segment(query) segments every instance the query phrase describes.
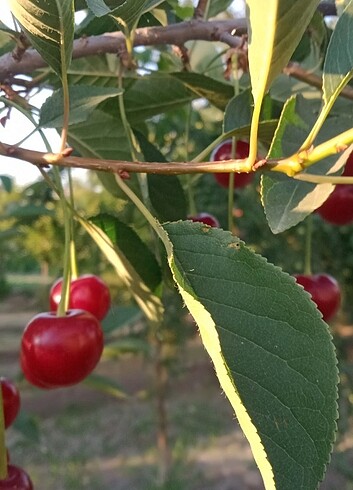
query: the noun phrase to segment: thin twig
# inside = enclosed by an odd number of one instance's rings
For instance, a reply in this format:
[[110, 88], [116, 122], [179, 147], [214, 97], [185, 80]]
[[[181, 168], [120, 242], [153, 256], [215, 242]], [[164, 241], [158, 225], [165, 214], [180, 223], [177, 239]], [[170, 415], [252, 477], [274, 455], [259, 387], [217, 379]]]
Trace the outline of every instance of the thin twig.
[[[322, 79], [321, 77], [303, 69], [298, 64], [294, 63], [290, 63], [283, 71], [287, 75], [297, 79], [321, 90], [322, 86]], [[341, 92], [340, 95], [345, 98], [353, 100], [353, 89], [347, 85]]]

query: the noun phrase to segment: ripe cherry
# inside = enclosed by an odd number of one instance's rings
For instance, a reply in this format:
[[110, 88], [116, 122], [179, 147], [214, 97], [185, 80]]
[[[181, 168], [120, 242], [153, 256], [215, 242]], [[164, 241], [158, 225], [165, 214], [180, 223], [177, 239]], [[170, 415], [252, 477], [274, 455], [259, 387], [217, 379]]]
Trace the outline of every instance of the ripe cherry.
[[0, 380], [2, 392], [2, 398], [3, 402], [4, 414], [5, 429], [9, 427], [14, 421], [19, 411], [20, 407], [20, 396], [19, 392], [17, 388], [11, 381], [7, 379], [2, 377]]
[[23, 333], [20, 356], [22, 369], [27, 380], [36, 386], [45, 389], [68, 386], [78, 383], [88, 376], [100, 360], [103, 348], [103, 333], [99, 321], [91, 313], [81, 310], [68, 310], [65, 316], [58, 316], [53, 312], [47, 312], [36, 315], [27, 325]]
[[8, 474], [6, 479], [0, 480], [0, 490], [33, 490], [33, 485], [27, 473], [21, 468], [14, 465], [8, 465], [7, 470]]
[[[335, 225], [345, 225], [353, 223], [353, 184], [338, 184], [326, 200], [316, 211], [325, 221]], [[353, 176], [353, 152], [352, 152], [346, 162], [344, 170], [342, 174], [344, 176]]]
[[311, 294], [312, 300], [315, 303], [322, 314], [325, 321], [328, 321], [333, 318], [340, 306], [341, 298], [341, 294], [339, 285], [335, 278], [327, 274], [320, 274], [312, 275], [298, 274], [300, 275], [295, 275], [297, 282], [303, 286], [305, 290]]
[[220, 224], [216, 217], [208, 213], [199, 213], [199, 214], [192, 216], [188, 216], [188, 219], [194, 222], [200, 222], [212, 227], [220, 227]]
[[[106, 315], [110, 307], [111, 301], [109, 289], [103, 280], [94, 275], [88, 274], [80, 276], [72, 281], [70, 287], [70, 292], [69, 309], [81, 309], [92, 313], [98, 320], [102, 320]], [[61, 298], [62, 284], [62, 279], [58, 279], [53, 285], [50, 291], [50, 307], [52, 311], [56, 311], [58, 307]]]
[[317, 209], [317, 213], [326, 221], [335, 225], [346, 225], [353, 222], [353, 185], [347, 184], [337, 185], [334, 190], [323, 204]]
[[[232, 140], [226, 140], [214, 149], [209, 160], [214, 161], [221, 161], [228, 160], [232, 158]], [[241, 188], [246, 186], [252, 181], [253, 177], [253, 173], [236, 173], [234, 180], [234, 188]], [[236, 143], [235, 159], [246, 158], [249, 154], [249, 144], [244, 141], [238, 140]], [[219, 184], [223, 187], [228, 188], [229, 184], [229, 173], [215, 173], [214, 177]]]

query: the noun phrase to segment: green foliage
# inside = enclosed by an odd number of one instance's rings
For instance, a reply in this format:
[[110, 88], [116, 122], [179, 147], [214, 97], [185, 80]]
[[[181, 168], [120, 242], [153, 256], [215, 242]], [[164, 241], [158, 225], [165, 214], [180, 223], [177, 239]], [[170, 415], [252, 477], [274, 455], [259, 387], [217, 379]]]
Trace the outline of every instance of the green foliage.
[[[270, 261], [292, 273], [302, 271], [304, 259], [304, 219], [314, 212], [331, 194], [335, 184], [322, 181], [342, 174], [350, 150], [342, 151], [353, 142], [352, 102], [337, 98], [352, 78], [351, 43], [353, 0], [349, 1], [331, 36], [317, 7], [319, 0], [247, 0], [248, 51], [233, 41], [238, 32], [224, 31], [219, 43], [205, 41], [197, 30], [203, 22], [183, 23], [194, 15], [193, 3], [155, 0], [63, 0], [10, 0], [11, 9], [32, 45], [49, 65], [50, 70], [28, 72], [30, 81], [10, 76], [1, 84], [5, 125], [11, 111], [20, 110], [36, 126], [62, 129], [68, 107], [70, 118], [62, 134], [84, 167], [87, 158], [96, 159], [96, 173], [84, 184], [75, 184], [75, 195], [68, 208], [75, 205], [73, 227], [79, 268], [116, 271], [119, 303], [102, 323], [106, 336], [105, 359], [117, 359], [126, 353], [143, 355], [159, 369], [168, 369], [191, 332], [184, 303], [198, 324], [202, 340], [215, 366], [217, 375], [250, 444], [267, 490], [315, 490], [325, 472], [336, 433], [337, 365], [332, 338], [315, 305], [293, 279]], [[56, 195], [60, 179], [67, 192], [65, 173], [46, 171], [45, 178], [19, 192], [6, 175], [0, 175], [0, 233], [3, 264], [0, 268], [0, 291], [6, 288], [6, 270], [20, 267], [23, 254], [56, 274], [62, 271], [64, 215]], [[244, 189], [220, 189], [212, 175], [177, 175], [180, 167], [206, 161], [214, 148], [228, 138], [250, 140], [250, 157], [225, 164], [234, 171], [257, 171], [253, 184]], [[334, 271], [342, 282], [352, 282], [352, 240], [350, 227], [334, 230], [315, 216], [313, 269]], [[97, 36], [120, 29], [126, 37], [126, 52], [88, 55], [71, 61], [74, 32], [84, 53], [86, 36]], [[204, 20], [217, 15], [217, 29], [204, 38], [217, 37], [223, 21], [232, 17], [229, 0], [207, 3]], [[87, 378], [87, 385], [121, 399], [127, 396], [119, 382], [100, 376]], [[232, 233], [187, 221], [188, 214], [212, 212]], [[0, 24], [0, 55], [9, 54], [21, 37]], [[157, 42], [162, 33], [188, 25], [190, 39], [178, 43], [178, 33], [173, 41], [179, 48]], [[300, 63], [305, 75], [299, 83], [280, 73], [290, 60]], [[120, 162], [149, 161], [148, 175], [119, 170]], [[49, 87], [53, 92], [39, 110], [32, 106], [32, 85], [40, 90]], [[134, 48], [134, 39], [145, 39], [156, 35], [155, 45]], [[137, 335], [121, 334], [137, 323], [142, 328]], [[74, 9], [85, 14], [74, 29]], [[322, 92], [308, 84], [321, 85], [314, 76], [322, 76]], [[5, 144], [0, 146], [0, 153], [11, 156]], [[16, 93], [16, 83], [23, 83], [24, 92]], [[86, 41], [104, 43], [105, 36]], [[158, 175], [164, 165], [167, 175]], [[135, 32], [138, 25], [147, 30]], [[314, 177], [315, 183], [302, 180]]]

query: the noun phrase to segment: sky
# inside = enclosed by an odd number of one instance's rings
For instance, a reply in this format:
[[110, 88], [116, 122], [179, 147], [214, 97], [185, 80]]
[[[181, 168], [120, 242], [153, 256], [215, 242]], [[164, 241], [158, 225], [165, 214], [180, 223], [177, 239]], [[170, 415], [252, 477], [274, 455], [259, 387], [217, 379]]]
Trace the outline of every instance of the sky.
[[[40, 175], [38, 169], [29, 163], [14, 159], [0, 156], [0, 175], [7, 175], [14, 178], [15, 183], [20, 186], [26, 185], [36, 180]], [[20, 114], [16, 110], [12, 110], [10, 118], [6, 123], [5, 129], [0, 123], [0, 141], [9, 144], [16, 144], [32, 132], [33, 126], [26, 117]], [[46, 151], [45, 147], [40, 136], [36, 133], [25, 141], [23, 147], [40, 151]], [[8, 7], [7, 0], [0, 0], [2, 4], [0, 14], [0, 21], [12, 27], [13, 27], [12, 18]], [[60, 139], [55, 130], [46, 130], [45, 132], [54, 151], [58, 149]], [[51, 92], [43, 90], [41, 93], [31, 98], [31, 104], [37, 107], [41, 106]], [[244, 0], [235, 0], [233, 10], [240, 14], [244, 14]], [[1, 116], [5, 115], [4, 112]]]

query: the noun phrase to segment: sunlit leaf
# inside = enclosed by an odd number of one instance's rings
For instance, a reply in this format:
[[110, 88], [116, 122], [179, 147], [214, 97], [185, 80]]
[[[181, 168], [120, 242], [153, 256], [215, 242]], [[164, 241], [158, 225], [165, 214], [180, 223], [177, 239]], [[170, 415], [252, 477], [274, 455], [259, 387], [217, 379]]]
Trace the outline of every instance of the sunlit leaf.
[[308, 294], [289, 276], [249, 249], [229, 232], [189, 222], [179, 222], [164, 225], [172, 245], [168, 246], [169, 262], [176, 282], [186, 305], [197, 322], [204, 345], [212, 359], [222, 388], [232, 404], [237, 418], [250, 444], [266, 488], [276, 490], [316, 490], [323, 477], [335, 437], [337, 412], [337, 372], [334, 348], [329, 330]]

